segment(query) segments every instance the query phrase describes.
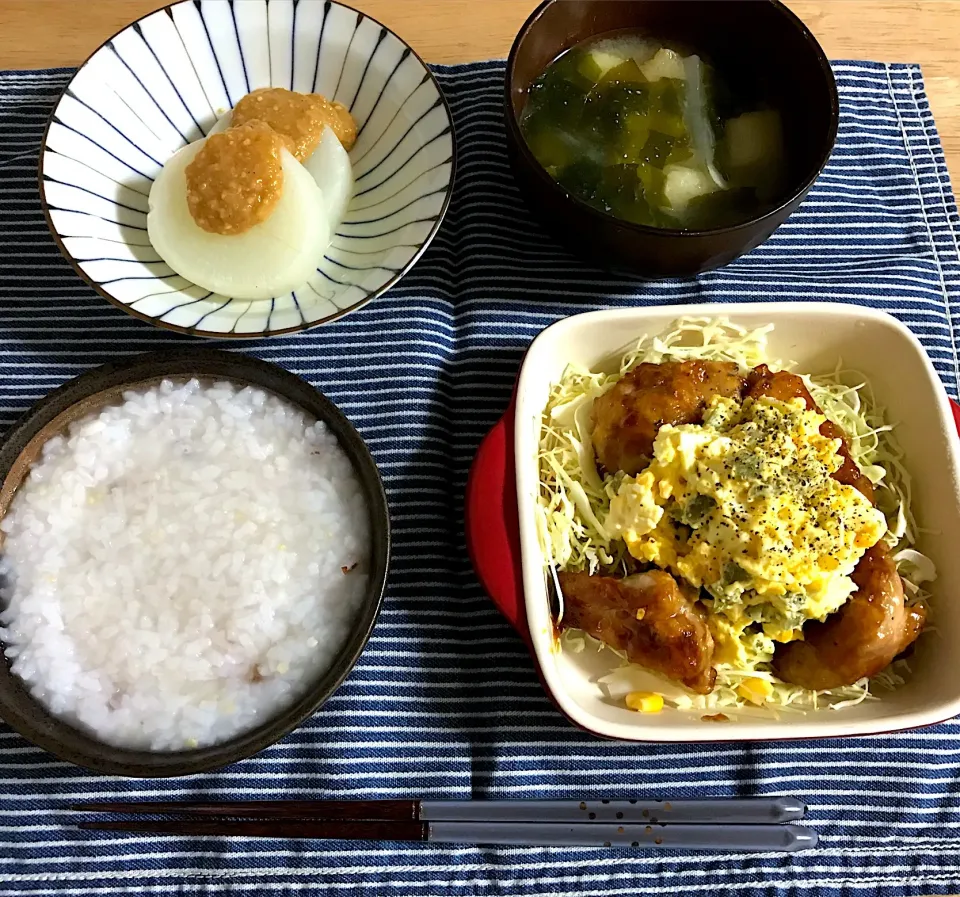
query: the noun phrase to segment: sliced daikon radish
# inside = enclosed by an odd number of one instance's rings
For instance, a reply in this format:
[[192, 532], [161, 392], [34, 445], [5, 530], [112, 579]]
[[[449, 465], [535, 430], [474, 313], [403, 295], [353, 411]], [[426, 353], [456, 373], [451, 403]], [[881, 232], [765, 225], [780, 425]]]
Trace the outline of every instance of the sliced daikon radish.
[[283, 184], [282, 194], [269, 218], [240, 234], [224, 235], [207, 232], [196, 224], [188, 208], [185, 169], [204, 145], [202, 140], [181, 149], [167, 162], [151, 189], [147, 221], [148, 235], [155, 250], [175, 272], [205, 289], [239, 299], [267, 299], [298, 289], [313, 275], [330, 241], [332, 230], [323, 193], [307, 170], [287, 150], [282, 150]]
[[342, 220], [354, 191], [354, 178], [352, 166], [348, 154], [331, 128], [325, 127], [318, 147], [303, 164], [307, 171], [311, 174], [323, 193], [326, 204], [326, 210], [333, 228], [337, 226]]
[[683, 217], [689, 204], [695, 199], [716, 192], [719, 188], [707, 172], [702, 170], [679, 165], [667, 165], [664, 170], [665, 177], [663, 191], [669, 207], [663, 210], [669, 214], [679, 217]]
[[232, 119], [232, 110], [229, 110], [219, 118], [207, 136], [212, 136], [212, 135], [226, 130], [230, 127]]
[[646, 62], [640, 66], [643, 75], [651, 82], [665, 78], [682, 80], [686, 77], [683, 58], [674, 51], [667, 48], [661, 48]]

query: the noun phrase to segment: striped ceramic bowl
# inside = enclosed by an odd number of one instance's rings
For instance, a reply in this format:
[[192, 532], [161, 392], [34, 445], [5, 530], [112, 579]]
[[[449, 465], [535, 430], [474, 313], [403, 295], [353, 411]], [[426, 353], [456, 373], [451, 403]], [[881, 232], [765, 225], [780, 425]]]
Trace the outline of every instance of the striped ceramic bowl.
[[[263, 336], [302, 330], [346, 314], [388, 289], [412, 266], [436, 233], [450, 198], [456, 163], [450, 111], [437, 83], [421, 59], [402, 40], [375, 20], [333, 0], [186, 0], [150, 14], [110, 38], [77, 71], [54, 110], [44, 138], [40, 160], [40, 194], [48, 223], [64, 255], [101, 296], [134, 316], [166, 328], [207, 337]], [[248, 301], [208, 292], [173, 272], [152, 249], [145, 229], [150, 185], [165, 162], [182, 146], [207, 134], [219, 116], [250, 91], [266, 85], [318, 93], [347, 105], [358, 122], [359, 135], [351, 154], [357, 188], [344, 218], [311, 280], [303, 289], [268, 300]]]

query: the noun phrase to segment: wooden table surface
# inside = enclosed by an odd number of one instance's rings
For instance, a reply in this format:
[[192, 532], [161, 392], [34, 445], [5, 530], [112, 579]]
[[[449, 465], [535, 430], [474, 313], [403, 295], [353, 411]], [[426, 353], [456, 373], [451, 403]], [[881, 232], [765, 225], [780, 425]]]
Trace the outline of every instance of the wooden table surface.
[[[960, 184], [960, 0], [787, 0], [788, 5], [803, 19], [821, 43], [829, 57], [921, 63], [932, 109], [941, 135], [954, 184]], [[106, 38], [133, 20], [165, 4], [160, 0], [0, 0], [0, 69], [23, 69], [78, 65]], [[540, 0], [347, 0], [400, 34], [429, 62], [450, 63], [505, 56], [521, 24]]]
[[[787, 0], [789, 6], [807, 23], [830, 57], [922, 63], [930, 102], [941, 135], [954, 184], [960, 182], [960, 0]], [[19, 69], [78, 65], [106, 38], [133, 20], [163, 5], [162, 0], [0, 0], [0, 69]], [[446, 63], [506, 56], [514, 36], [538, 0], [348, 0], [401, 35], [429, 62]]]

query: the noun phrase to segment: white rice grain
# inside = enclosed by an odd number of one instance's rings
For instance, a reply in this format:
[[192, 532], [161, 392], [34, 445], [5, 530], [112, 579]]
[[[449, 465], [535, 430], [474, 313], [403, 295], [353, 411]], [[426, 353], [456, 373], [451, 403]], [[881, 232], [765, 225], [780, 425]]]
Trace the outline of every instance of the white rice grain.
[[5, 536], [0, 567], [0, 634], [13, 670], [47, 709], [116, 746], [162, 750], [212, 745], [265, 722], [329, 668], [348, 635], [367, 588], [368, 512], [353, 466], [328, 429], [276, 397], [256, 388], [165, 382], [72, 425], [68, 434], [50, 439], [0, 525]]

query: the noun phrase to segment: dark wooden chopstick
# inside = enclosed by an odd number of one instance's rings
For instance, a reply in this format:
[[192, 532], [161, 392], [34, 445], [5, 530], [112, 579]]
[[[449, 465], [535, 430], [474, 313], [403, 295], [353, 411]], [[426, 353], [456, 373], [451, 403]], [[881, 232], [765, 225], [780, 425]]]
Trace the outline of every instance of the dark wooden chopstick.
[[282, 800], [278, 801], [197, 802], [106, 802], [75, 805], [71, 809], [81, 812], [152, 815], [177, 815], [230, 817], [240, 819], [306, 819], [372, 821], [414, 821], [420, 819], [420, 801], [411, 800], [340, 801], [328, 800], [309, 801]]
[[79, 823], [80, 829], [195, 835], [241, 835], [259, 837], [334, 839], [380, 839], [410, 841], [427, 841], [428, 823], [414, 820], [375, 821], [288, 819], [187, 819], [163, 819], [148, 821], [124, 819], [109, 821], [84, 821]]
[[174, 834], [351, 840], [376, 840], [538, 846], [565, 846], [628, 847], [665, 850], [762, 851], [794, 852], [816, 846], [817, 838], [815, 831], [796, 825], [688, 825], [589, 823], [467, 822], [433, 822], [410, 820], [375, 821], [290, 819], [183, 819], [90, 821], [79, 824], [83, 829]]
[[643, 824], [660, 822], [678, 824], [770, 824], [794, 821], [804, 817], [807, 808], [801, 801], [791, 798], [774, 799], [646, 801], [614, 800], [605, 801], [519, 800], [462, 801], [458, 800], [285, 801], [215, 802], [116, 802], [86, 804], [73, 807], [76, 811], [121, 814], [227, 817], [238, 819], [296, 819], [356, 821], [440, 821], [562, 823], [576, 824], [593, 823]]

